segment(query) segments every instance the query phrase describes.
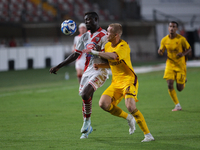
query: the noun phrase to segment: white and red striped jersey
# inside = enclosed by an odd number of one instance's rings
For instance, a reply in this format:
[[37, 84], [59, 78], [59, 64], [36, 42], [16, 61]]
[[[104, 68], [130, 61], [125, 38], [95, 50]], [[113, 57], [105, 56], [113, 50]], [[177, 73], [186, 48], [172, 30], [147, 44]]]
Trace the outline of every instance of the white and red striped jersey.
[[[80, 60], [83, 61], [84, 61], [85, 64], [86, 56], [83, 52], [81, 55], [80, 54], [76, 61]], [[73, 41], [74, 45], [76, 45], [78, 41], [81, 37], [80, 33], [79, 35], [75, 36], [74, 39], [74, 43]]]
[[[97, 45], [101, 47], [101, 51], [104, 51], [105, 44], [107, 43], [106, 30], [105, 30], [100, 27], [97, 31], [92, 34], [90, 33], [92, 32], [88, 31], [80, 37], [81, 38], [77, 41], [75, 50], [77, 53], [82, 54], [82, 50], [87, 49], [95, 49], [93, 48]], [[85, 65], [84, 74], [88, 74], [87, 73], [91, 75], [96, 73], [101, 72], [103, 71], [104, 73], [108, 71], [107, 70], [103, 68], [100, 68], [97, 70], [94, 69], [93, 66], [94, 63], [100, 63], [105, 61], [98, 56], [90, 55], [91, 54], [86, 54], [86, 61]]]

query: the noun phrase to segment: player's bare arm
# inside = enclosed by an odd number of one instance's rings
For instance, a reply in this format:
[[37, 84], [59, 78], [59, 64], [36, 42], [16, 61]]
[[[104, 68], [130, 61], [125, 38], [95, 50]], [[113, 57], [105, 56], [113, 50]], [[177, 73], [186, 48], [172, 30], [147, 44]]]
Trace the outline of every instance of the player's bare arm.
[[73, 53], [62, 62], [56, 66], [51, 68], [49, 71], [52, 75], [52, 72], [54, 74], [58, 74], [56, 72], [61, 68], [66, 65], [76, 60], [80, 54], [75, 52]]
[[113, 52], [114, 53], [106, 52], [100, 52], [90, 49], [86, 49], [82, 51], [85, 53], [89, 53], [93, 55], [97, 55], [105, 59], [114, 59], [112, 60], [117, 59], [118, 55], [117, 54]]
[[163, 55], [163, 53], [162, 49], [159, 49], [158, 52], [159, 55]]
[[109, 63], [102, 63], [100, 64], [93, 64], [94, 69], [97, 70], [100, 68], [110, 68]]
[[191, 47], [190, 48], [186, 50], [182, 53], [183, 52], [178, 53], [177, 56], [177, 57], [181, 58], [180, 57], [188, 55], [191, 51], [192, 50]]
[[105, 59], [113, 59], [114, 60], [118, 58], [118, 56], [115, 52], [109, 53], [111, 52], [99, 52], [99, 56]]

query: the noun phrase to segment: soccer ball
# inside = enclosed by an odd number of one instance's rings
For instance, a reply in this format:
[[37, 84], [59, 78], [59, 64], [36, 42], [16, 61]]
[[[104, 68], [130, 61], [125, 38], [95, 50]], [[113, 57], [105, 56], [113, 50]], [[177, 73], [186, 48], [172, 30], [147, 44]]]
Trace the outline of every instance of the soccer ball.
[[76, 23], [72, 20], [67, 20], [63, 21], [61, 25], [61, 29], [62, 33], [64, 33], [66, 35], [73, 35], [76, 31], [77, 28]]

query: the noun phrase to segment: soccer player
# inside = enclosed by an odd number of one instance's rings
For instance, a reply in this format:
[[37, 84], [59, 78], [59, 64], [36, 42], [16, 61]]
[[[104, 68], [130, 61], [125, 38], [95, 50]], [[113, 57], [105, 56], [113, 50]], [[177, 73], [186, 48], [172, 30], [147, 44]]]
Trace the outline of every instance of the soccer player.
[[[75, 66], [75, 68], [77, 73], [77, 77], [79, 82], [80, 83], [84, 69], [85, 66], [86, 56], [84, 53], [80, 53], [82, 54], [76, 59]], [[79, 26], [79, 30], [77, 31], [79, 31], [79, 35], [75, 36], [74, 39], [74, 47], [73, 52], [75, 52], [76, 44], [78, 40], [83, 34], [87, 32], [87, 29], [85, 23], [81, 23]]]
[[163, 78], [166, 79], [168, 87], [168, 90], [169, 94], [175, 105], [175, 108], [171, 110], [174, 111], [178, 111], [182, 110], [182, 108], [180, 104], [175, 90], [173, 84], [174, 84], [174, 80], [176, 80], [176, 86], [178, 91], [182, 91], [184, 89], [186, 80], [186, 62], [187, 58], [186, 55], [191, 52], [191, 48], [189, 44], [185, 38], [179, 34], [175, 33], [178, 29], [178, 23], [174, 21], [171, 21], [169, 24], [168, 28], [169, 34], [162, 38], [158, 52], [159, 55], [163, 55], [164, 51], [167, 50], [167, 58], [165, 71], [164, 76]]
[[[106, 68], [110, 67], [112, 74], [112, 82], [110, 86], [105, 90], [101, 97], [99, 101], [99, 106], [104, 110], [115, 116], [121, 117], [128, 120], [130, 119], [132, 123], [136, 121], [143, 132], [145, 137], [141, 142], [146, 142], [153, 141], [154, 139], [150, 132], [148, 128], [145, 120], [142, 114], [136, 107], [138, 88], [138, 80], [136, 75], [133, 69], [132, 64], [130, 58], [130, 50], [129, 45], [125, 41], [121, 39], [122, 31], [122, 27], [119, 23], [114, 23], [109, 25], [107, 29], [107, 40], [109, 41], [105, 46], [105, 52], [100, 52], [93, 50], [84, 50], [84, 52], [91, 53], [94, 55], [96, 55], [108, 60], [108, 63], [101, 63], [93, 65], [95, 69]], [[127, 108], [131, 115], [125, 112], [116, 105], [124, 98], [125, 100], [125, 104]], [[129, 127], [129, 133], [132, 134], [135, 129], [133, 126], [132, 131]]]
[[[94, 60], [96, 62], [100, 62], [103, 60], [97, 56], [92, 56], [94, 55], [87, 54], [84, 72], [80, 83], [79, 90], [79, 94], [82, 98], [83, 106], [82, 104], [83, 119], [84, 117], [83, 125], [81, 129], [81, 131], [82, 135], [81, 135], [80, 139], [84, 139], [89, 137], [87, 136], [92, 132], [91, 119], [90, 120], [92, 108], [92, 100], [93, 94], [98, 88], [102, 86], [107, 79], [108, 77], [108, 73], [107, 69], [103, 68], [96, 71], [93, 67]], [[87, 48], [88, 49], [93, 49], [96, 45], [100, 46], [101, 50], [104, 51], [105, 44], [107, 43], [106, 32], [106, 30], [102, 29], [99, 25], [99, 18], [97, 13], [95, 12], [87, 12], [84, 17], [86, 26], [88, 31], [80, 37], [76, 44], [75, 52], [73, 53], [67, 58], [62, 62], [56, 66], [50, 69], [50, 73], [52, 73], [56, 74], [57, 71], [62, 67], [76, 60], [82, 53], [83, 49]]]

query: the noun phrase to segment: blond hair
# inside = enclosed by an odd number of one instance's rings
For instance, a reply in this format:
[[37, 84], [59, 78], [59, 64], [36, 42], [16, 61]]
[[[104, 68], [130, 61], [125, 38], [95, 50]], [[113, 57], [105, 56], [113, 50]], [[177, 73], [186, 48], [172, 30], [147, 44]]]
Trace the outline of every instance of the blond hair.
[[118, 23], [113, 23], [108, 26], [112, 27], [112, 31], [115, 33], [119, 34], [120, 38], [121, 36], [123, 31], [122, 30], [122, 25]]

